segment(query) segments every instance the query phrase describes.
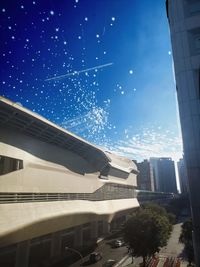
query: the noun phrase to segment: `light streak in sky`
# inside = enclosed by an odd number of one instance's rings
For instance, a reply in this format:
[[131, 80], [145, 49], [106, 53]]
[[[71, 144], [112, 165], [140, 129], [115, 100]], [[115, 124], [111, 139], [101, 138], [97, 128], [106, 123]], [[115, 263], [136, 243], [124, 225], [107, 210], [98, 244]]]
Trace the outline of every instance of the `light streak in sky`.
[[88, 72], [93, 70], [100, 69], [111, 66], [112, 65], [114, 64], [112, 63], [108, 63], [106, 64], [100, 65], [90, 68], [89, 68], [82, 70], [78, 71], [74, 71], [70, 73], [58, 76], [53, 77], [51, 78], [45, 79], [45, 81], [58, 80], [66, 78], [70, 76], [79, 75], [81, 73]]

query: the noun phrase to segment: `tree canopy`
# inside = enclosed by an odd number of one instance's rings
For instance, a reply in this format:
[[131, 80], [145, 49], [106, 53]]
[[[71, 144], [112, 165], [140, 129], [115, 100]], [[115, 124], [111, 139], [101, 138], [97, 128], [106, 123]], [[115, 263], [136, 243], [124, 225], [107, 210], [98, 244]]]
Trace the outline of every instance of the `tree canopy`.
[[134, 214], [127, 222], [124, 230], [125, 240], [128, 244], [132, 251], [132, 256], [143, 257], [143, 264], [145, 267], [147, 257], [153, 256], [157, 252], [159, 252], [160, 248], [166, 245], [172, 228], [167, 217], [153, 211], [149, 209], [139, 209], [139, 211]]
[[168, 219], [171, 224], [175, 223], [176, 219], [176, 216], [174, 214], [167, 212], [165, 208], [157, 204], [153, 203], [146, 203], [143, 205], [143, 209], [146, 209], [151, 211], [154, 212], [159, 215], [164, 216]]
[[179, 240], [179, 241], [185, 245], [185, 251], [190, 265], [194, 260], [194, 254], [192, 238], [192, 219], [190, 218], [182, 224], [182, 229], [181, 234]]

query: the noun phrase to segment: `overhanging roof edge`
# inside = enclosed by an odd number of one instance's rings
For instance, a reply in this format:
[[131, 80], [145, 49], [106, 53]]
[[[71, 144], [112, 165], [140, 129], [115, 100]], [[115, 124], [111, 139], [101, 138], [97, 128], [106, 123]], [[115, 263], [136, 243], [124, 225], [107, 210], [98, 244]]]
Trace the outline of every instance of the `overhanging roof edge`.
[[16, 112], [18, 111], [22, 113], [28, 117], [31, 117], [37, 121], [39, 121], [47, 125], [52, 127], [59, 132], [60, 132], [73, 138], [73, 139], [83, 143], [83, 144], [87, 145], [91, 148], [95, 150], [99, 153], [104, 157], [105, 161], [110, 162], [111, 160], [105, 153], [105, 152], [98, 147], [94, 145], [80, 137], [66, 130], [52, 122], [48, 120], [42, 116], [24, 107], [19, 105], [19, 104], [8, 99], [4, 97], [0, 96], [0, 103], [2, 103], [8, 107], [16, 110]]

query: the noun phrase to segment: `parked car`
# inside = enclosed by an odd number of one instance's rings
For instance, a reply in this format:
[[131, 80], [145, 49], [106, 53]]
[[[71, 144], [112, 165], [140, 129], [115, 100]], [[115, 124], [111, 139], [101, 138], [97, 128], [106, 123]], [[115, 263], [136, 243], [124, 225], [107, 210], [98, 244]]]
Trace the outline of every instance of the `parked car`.
[[92, 263], [95, 263], [101, 260], [102, 258], [102, 254], [99, 252], [92, 252], [89, 257], [89, 261]]
[[123, 244], [124, 243], [120, 240], [115, 240], [113, 243], [113, 247], [116, 248], [121, 247]]
[[106, 261], [102, 266], [103, 267], [111, 267], [116, 264], [116, 260], [112, 259], [110, 259]]

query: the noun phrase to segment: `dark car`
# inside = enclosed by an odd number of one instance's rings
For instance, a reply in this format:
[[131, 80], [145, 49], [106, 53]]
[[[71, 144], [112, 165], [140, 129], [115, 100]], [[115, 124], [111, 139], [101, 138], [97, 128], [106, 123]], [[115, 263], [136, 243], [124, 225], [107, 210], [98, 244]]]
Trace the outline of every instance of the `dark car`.
[[108, 260], [101, 266], [106, 267], [111, 267], [116, 264], [116, 260], [110, 259]]
[[92, 253], [91, 253], [89, 257], [89, 261], [92, 263], [95, 263], [102, 259], [102, 256], [100, 252], [94, 252]]

